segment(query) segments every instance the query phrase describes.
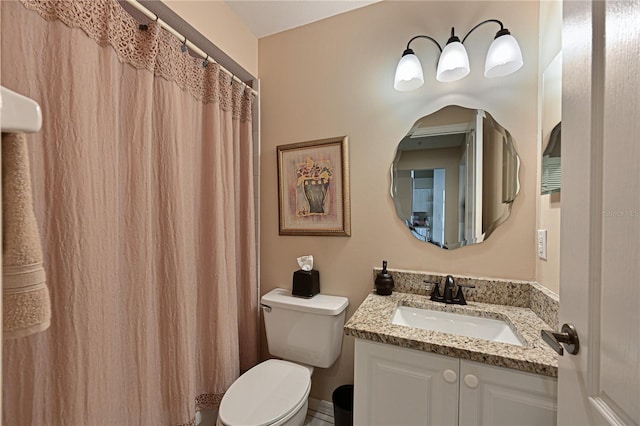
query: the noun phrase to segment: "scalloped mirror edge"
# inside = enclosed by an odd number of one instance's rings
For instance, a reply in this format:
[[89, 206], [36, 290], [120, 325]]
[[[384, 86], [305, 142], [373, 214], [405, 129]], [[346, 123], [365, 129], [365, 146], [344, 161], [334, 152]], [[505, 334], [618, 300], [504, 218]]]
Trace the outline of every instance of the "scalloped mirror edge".
[[391, 193], [398, 216], [415, 238], [445, 249], [453, 249], [485, 241], [510, 215], [512, 205], [520, 189], [519, 175], [520, 161], [512, 135], [486, 111], [454, 105], [449, 105], [416, 121], [409, 132], [398, 144], [391, 167]]

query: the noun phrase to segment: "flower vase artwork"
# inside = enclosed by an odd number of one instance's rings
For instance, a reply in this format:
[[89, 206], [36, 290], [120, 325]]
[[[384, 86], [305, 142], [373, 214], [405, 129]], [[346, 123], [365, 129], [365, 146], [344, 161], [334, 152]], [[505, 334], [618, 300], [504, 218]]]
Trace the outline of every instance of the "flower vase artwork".
[[326, 215], [327, 210], [329, 187], [333, 178], [333, 171], [330, 161], [315, 161], [311, 157], [307, 157], [305, 163], [296, 165], [296, 171], [297, 181], [296, 186], [298, 190], [298, 194], [303, 194], [304, 200], [298, 200], [296, 214], [298, 217], [314, 215]]
[[350, 213], [348, 151], [348, 137], [339, 137], [277, 146], [279, 235], [346, 236], [350, 236]]

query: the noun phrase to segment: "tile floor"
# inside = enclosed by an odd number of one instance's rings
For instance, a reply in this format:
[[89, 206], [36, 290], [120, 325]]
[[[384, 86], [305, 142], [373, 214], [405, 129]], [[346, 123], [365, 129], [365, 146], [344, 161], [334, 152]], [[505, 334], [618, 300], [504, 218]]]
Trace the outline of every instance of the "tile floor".
[[326, 401], [317, 400], [313, 398], [309, 398], [309, 406], [304, 426], [323, 426], [334, 425], [334, 417], [332, 404]]

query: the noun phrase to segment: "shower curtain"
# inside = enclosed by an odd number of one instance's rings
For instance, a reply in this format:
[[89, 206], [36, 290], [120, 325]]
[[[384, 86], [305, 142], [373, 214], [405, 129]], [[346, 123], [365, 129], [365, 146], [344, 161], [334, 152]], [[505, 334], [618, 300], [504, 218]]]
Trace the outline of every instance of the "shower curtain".
[[33, 184], [34, 209], [42, 236], [44, 259], [52, 301], [51, 329], [32, 336], [3, 342], [3, 425], [160, 425], [193, 423], [196, 408], [212, 408], [241, 371], [257, 363], [258, 349], [255, 205], [250, 91], [233, 82], [216, 64], [194, 58], [181, 51], [181, 42], [151, 21], [145, 30], [114, 0], [0, 1], [2, 85], [39, 101], [45, 118], [41, 132], [28, 136]]

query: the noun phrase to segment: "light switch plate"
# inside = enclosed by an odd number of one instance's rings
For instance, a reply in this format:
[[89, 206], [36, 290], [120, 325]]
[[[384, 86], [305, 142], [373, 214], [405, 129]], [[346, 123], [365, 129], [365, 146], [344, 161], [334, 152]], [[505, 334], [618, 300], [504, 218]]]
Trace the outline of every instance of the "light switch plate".
[[540, 259], [547, 260], [547, 230], [538, 230], [537, 233], [537, 248], [538, 256]]

